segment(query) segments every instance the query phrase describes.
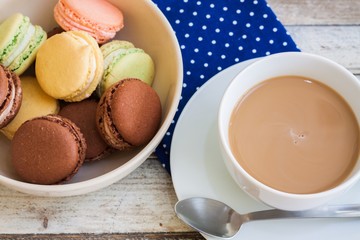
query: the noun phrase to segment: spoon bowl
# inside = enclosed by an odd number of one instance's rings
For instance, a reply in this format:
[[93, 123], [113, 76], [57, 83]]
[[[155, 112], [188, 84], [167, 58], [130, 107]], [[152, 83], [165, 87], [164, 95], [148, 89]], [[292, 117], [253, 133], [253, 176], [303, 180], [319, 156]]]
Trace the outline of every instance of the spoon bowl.
[[195, 197], [178, 201], [175, 206], [175, 211], [178, 217], [188, 225], [198, 231], [211, 237], [224, 238], [224, 239], [233, 237], [240, 229], [243, 224], [250, 221], [259, 220], [275, 219], [294, 218], [337, 218], [360, 217], [360, 204], [355, 204], [335, 205], [325, 206], [314, 209], [303, 211], [285, 211], [277, 209], [273, 209], [248, 213], [246, 214], [240, 214], [226, 204], [216, 200], [202, 197]]
[[230, 207], [223, 203], [218, 201], [206, 198], [191, 198], [179, 201], [175, 206], [175, 211], [178, 217], [183, 221], [193, 228], [204, 234], [215, 237], [229, 238], [235, 235], [239, 230], [244, 220], [241, 219], [242, 215], [239, 214]]

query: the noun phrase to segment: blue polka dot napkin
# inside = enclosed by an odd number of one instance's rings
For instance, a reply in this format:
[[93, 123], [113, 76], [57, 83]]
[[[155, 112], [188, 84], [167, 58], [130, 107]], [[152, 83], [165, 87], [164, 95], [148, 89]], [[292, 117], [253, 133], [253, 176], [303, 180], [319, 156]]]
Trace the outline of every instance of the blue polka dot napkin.
[[228, 67], [242, 61], [275, 53], [289, 51], [300, 51], [288, 33], [265, 0], [152, 0], [165, 15], [172, 26], [178, 39], [182, 53], [183, 58], [184, 74], [182, 96], [174, 120], [163, 139], [157, 148], [156, 153], [163, 166], [170, 172], [170, 156], [169, 156], [173, 131], [177, 120], [187, 102], [197, 89], [210, 78], [219, 72]]

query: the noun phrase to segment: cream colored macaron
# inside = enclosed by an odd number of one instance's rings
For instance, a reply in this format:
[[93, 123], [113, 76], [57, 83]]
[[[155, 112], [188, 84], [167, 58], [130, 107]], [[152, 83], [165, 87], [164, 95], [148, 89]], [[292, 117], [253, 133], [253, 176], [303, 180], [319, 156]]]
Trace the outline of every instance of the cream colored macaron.
[[97, 86], [103, 74], [103, 57], [97, 42], [90, 35], [85, 32], [79, 31], [70, 31], [55, 35], [47, 40], [38, 51], [35, 69], [38, 81], [42, 89], [49, 95], [55, 98], [71, 102], [76, 101], [80, 101], [90, 96]]

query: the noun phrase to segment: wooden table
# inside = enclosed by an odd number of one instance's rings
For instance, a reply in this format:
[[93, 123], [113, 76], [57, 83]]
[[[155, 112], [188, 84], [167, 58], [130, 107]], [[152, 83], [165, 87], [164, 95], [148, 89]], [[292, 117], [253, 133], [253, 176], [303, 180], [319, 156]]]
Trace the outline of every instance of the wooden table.
[[[0, 186], [0, 239], [44, 239], [48, 238], [63, 239], [81, 239], [85, 238], [96, 239], [203, 239], [201, 235], [184, 225], [176, 216], [173, 210], [173, 206], [177, 200], [169, 174], [164, 170], [155, 156], [151, 156], [134, 172], [122, 180], [106, 188], [93, 193], [80, 196], [60, 198], [50, 198], [36, 197], [16, 192]], [[318, 54], [332, 59], [341, 64], [360, 77], [360, 0], [268, 0], [270, 5], [300, 48], [306, 52]]]

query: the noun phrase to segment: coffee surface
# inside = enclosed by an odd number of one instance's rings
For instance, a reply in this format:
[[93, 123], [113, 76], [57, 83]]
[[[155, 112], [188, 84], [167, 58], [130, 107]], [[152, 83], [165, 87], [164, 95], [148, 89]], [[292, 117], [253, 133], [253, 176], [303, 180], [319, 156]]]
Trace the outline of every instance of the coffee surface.
[[315, 80], [294, 76], [285, 76], [270, 79], [254, 87], [241, 99], [232, 114], [229, 130], [229, 139], [232, 152], [241, 166], [252, 176], [264, 184], [281, 191], [301, 194], [314, 193], [333, 188], [345, 179], [349, 174], [354, 166], [359, 154], [359, 125], [353, 112], [343, 98], [330, 88]]

